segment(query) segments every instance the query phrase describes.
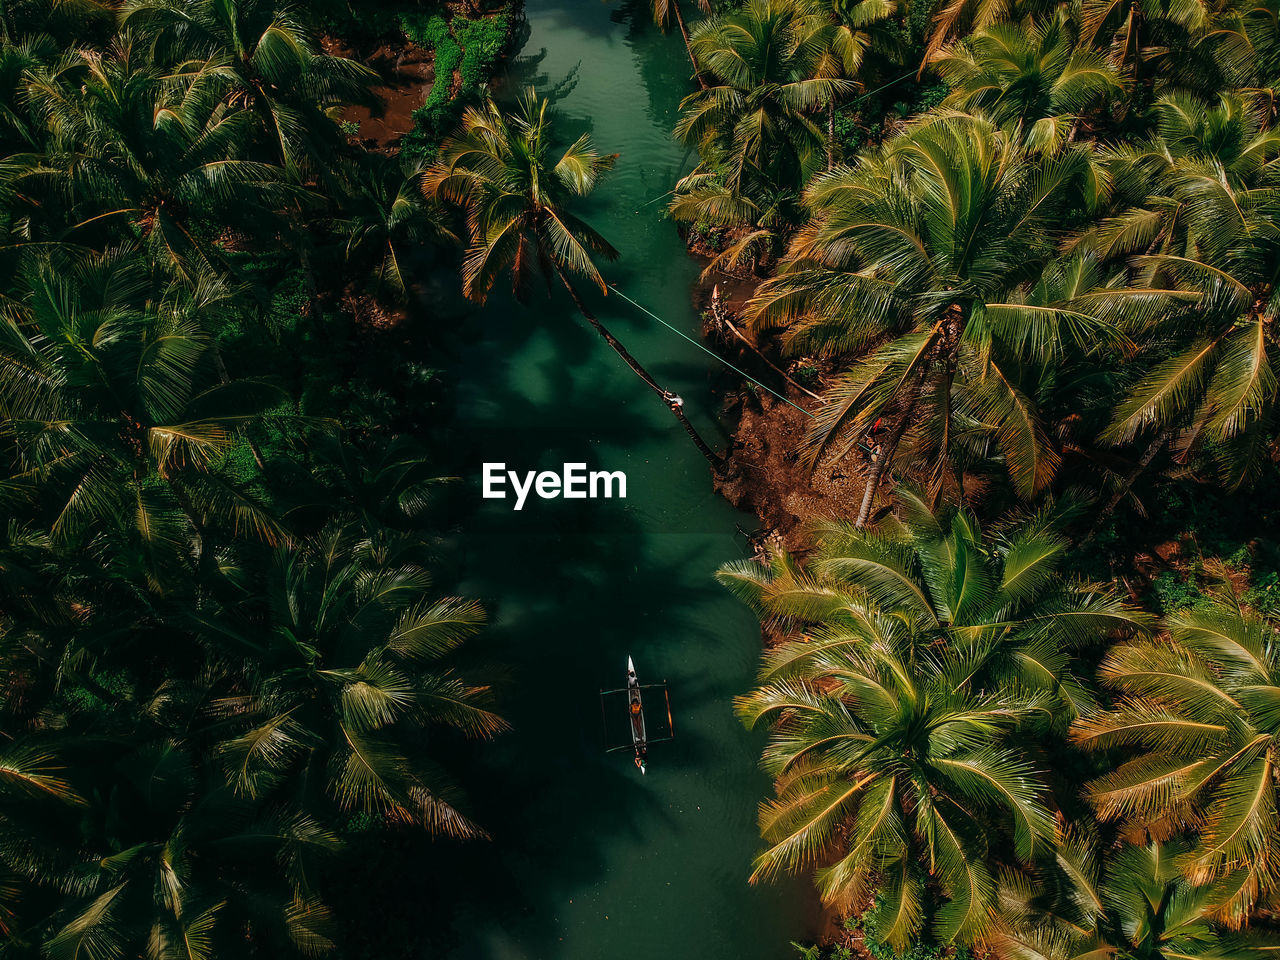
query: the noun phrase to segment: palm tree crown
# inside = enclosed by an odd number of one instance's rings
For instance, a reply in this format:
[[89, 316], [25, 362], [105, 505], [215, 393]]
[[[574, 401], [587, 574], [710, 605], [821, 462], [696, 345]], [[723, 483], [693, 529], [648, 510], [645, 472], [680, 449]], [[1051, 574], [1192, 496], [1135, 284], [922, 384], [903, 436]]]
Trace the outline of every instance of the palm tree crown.
[[1177, 615], [1168, 621], [1169, 640], [1123, 643], [1112, 650], [1100, 668], [1104, 682], [1121, 695], [1117, 707], [1080, 719], [1072, 730], [1075, 741], [1092, 750], [1123, 748], [1138, 751], [1114, 771], [1090, 784], [1089, 794], [1104, 819], [1198, 831], [1199, 843], [1178, 865], [1194, 881], [1238, 876], [1235, 894], [1223, 907], [1224, 917], [1239, 925], [1255, 904], [1272, 901], [1280, 887], [1280, 809], [1276, 773], [1280, 759], [1280, 649], [1273, 624], [1225, 595], [1211, 606]]
[[891, 416], [897, 425], [867, 487], [859, 521], [865, 523], [878, 479], [905, 434], [920, 460], [934, 464], [932, 488], [939, 496], [958, 444], [984, 437], [995, 441], [1015, 489], [1025, 498], [1043, 490], [1055, 474], [1061, 458], [1037, 412], [1036, 383], [1024, 374], [1078, 349], [1086, 351], [1116, 339], [1104, 323], [1070, 302], [1092, 283], [1088, 264], [1078, 261], [1054, 268], [1055, 242], [1067, 211], [1082, 201], [1092, 203], [1102, 187], [1086, 150], [1071, 148], [1049, 157], [1037, 157], [982, 116], [944, 114], [918, 122], [856, 165], [816, 177], [806, 196], [814, 220], [799, 233], [777, 277], [763, 284], [750, 309], [757, 329], [782, 326], [788, 349], [838, 356], [865, 350], [860, 362], [832, 386], [803, 449], [808, 462], [849, 451], [878, 417]]
[[825, 137], [809, 114], [855, 89], [854, 83], [841, 75], [852, 52], [839, 56], [841, 29], [830, 17], [820, 16], [801, 0], [751, 0], [741, 8], [704, 21], [695, 28], [691, 46], [710, 86], [684, 98], [675, 136], [698, 149], [705, 165], [711, 163], [724, 169], [725, 185], [735, 192], [749, 192], [753, 180], [799, 190], [825, 159]]
[[1142, 628], [1142, 617], [1097, 588], [1065, 582], [1056, 572], [1065, 544], [1042, 517], [992, 547], [970, 516], [959, 511], [933, 515], [922, 500], [906, 495], [908, 518], [902, 525], [874, 534], [834, 523], [817, 528], [818, 552], [805, 569], [781, 554], [767, 567], [745, 562], [723, 567], [718, 578], [780, 629], [800, 632], [767, 654], [760, 687], [738, 702], [745, 721], [771, 725], [763, 766], [776, 778], [777, 799], [762, 806], [762, 828], [769, 847], [756, 862], [756, 878], [819, 864], [818, 884], [826, 901], [859, 904], [873, 876], [881, 883], [881, 934], [897, 949], [914, 940], [926, 919], [926, 884], [936, 881], [950, 900], [936, 915], [937, 936], [969, 942], [987, 926], [995, 889], [989, 839], [999, 824], [1010, 827], [1016, 856], [1030, 858], [1053, 829], [1036, 772], [1009, 737], [1090, 701], [1069, 671], [1070, 650], [1116, 629]]
[[940, 55], [934, 66], [951, 88], [946, 103], [965, 110], [981, 110], [1013, 136], [1024, 138], [1031, 150], [1057, 150], [1069, 139], [1082, 111], [1103, 106], [1124, 91], [1119, 75], [1102, 54], [1076, 43], [1066, 10], [1055, 15], [1042, 21], [996, 24], [976, 32]]
[[612, 167], [617, 155], [598, 155], [586, 133], [556, 157], [549, 104], [530, 89], [512, 115], [504, 114], [492, 100], [467, 109], [457, 133], [443, 144], [437, 163], [426, 173], [425, 190], [440, 199], [465, 209], [470, 237], [463, 264], [463, 293], [483, 303], [501, 273], [509, 271], [515, 296], [526, 298], [539, 271], [549, 285], [552, 275], [566, 271], [585, 277], [603, 290], [607, 289], [593, 261], [593, 254], [614, 260], [618, 253], [600, 234], [566, 209], [570, 198], [586, 196]]

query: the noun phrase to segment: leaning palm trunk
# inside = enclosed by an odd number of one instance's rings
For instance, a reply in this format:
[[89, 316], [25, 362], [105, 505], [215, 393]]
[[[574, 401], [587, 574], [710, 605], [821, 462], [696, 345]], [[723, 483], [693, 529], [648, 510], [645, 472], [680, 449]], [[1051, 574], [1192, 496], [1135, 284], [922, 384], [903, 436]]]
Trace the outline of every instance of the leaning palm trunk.
[[913, 389], [909, 399], [884, 444], [880, 455], [877, 459], [869, 476], [858, 515], [855, 522], [855, 529], [862, 529], [869, 519], [875, 495], [888, 464], [894, 456], [897, 448], [906, 430], [923, 387], [923, 376], [921, 376]]
[[661, 398], [684, 428], [697, 448], [707, 460], [718, 475], [723, 470], [724, 462], [707, 444], [687, 418], [675, 395], [658, 384], [648, 372], [586, 307], [559, 263], [553, 261], [556, 272], [580, 313], [623, 360], [633, 372]]
[[1169, 427], [1162, 430], [1145, 450], [1134, 467], [1125, 478], [1122, 484], [1109, 499], [1098, 515], [1088, 534], [1089, 539], [1097, 533], [1101, 526], [1132, 488], [1135, 483], [1175, 432], [1174, 428]]
[[774, 363], [750, 340], [733, 324], [721, 302], [718, 283], [713, 289], [711, 312], [714, 321], [725, 328], [764, 363], [788, 384], [820, 403], [826, 402], [822, 396], [800, 384]]
[[694, 71], [694, 77], [702, 90], [707, 90], [708, 86], [702, 75], [695, 56], [692, 50], [690, 38], [680, 7], [679, 0], [672, 0], [673, 11]]

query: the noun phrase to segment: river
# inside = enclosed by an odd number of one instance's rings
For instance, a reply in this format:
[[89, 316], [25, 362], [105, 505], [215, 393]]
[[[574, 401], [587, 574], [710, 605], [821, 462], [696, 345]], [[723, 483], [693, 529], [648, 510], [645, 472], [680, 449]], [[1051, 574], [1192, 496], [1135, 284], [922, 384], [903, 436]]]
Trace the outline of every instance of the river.
[[[732, 715], [732, 699], [752, 682], [760, 652], [755, 618], [712, 580], [717, 566], [744, 553], [739, 528], [754, 524], [712, 493], [707, 465], [667, 410], [575, 313], [568, 298], [559, 292], [523, 308], [498, 295], [471, 323], [480, 331], [459, 360], [459, 434], [469, 444], [470, 481], [478, 484], [481, 460], [505, 461], [511, 469], [558, 469], [565, 460], [627, 473], [626, 500], [530, 500], [518, 514], [509, 501], [487, 500], [468, 524], [458, 558], [461, 593], [484, 598], [495, 622], [478, 643], [501, 670], [498, 699], [514, 730], [480, 751], [467, 777], [476, 817], [493, 835], [491, 842], [468, 845], [456, 882], [463, 906], [453, 910], [446, 956], [460, 960], [785, 960], [795, 954], [787, 942], [810, 935], [816, 913], [805, 881], [751, 887], [746, 881], [759, 842], [755, 812], [769, 785], [755, 765], [760, 743]], [[645, 13], [593, 0], [529, 0], [529, 36], [504, 85], [503, 98], [533, 81], [541, 91], [556, 90], [560, 132], [569, 138], [589, 130], [598, 149], [620, 154], [616, 169], [580, 212], [622, 252], [604, 271], [628, 295], [691, 336], [699, 326], [689, 296], [699, 272], [664, 213], [666, 193], [692, 161], [670, 134], [691, 71], [678, 33], [663, 37]], [[615, 296], [587, 296], [600, 317], [663, 384], [683, 395], [691, 418], [714, 446], [726, 443], [710, 385], [714, 360]], [[676, 739], [651, 746], [648, 776], [641, 777], [626, 752], [604, 753], [599, 689], [622, 685], [628, 654], [645, 681], [668, 680]]]

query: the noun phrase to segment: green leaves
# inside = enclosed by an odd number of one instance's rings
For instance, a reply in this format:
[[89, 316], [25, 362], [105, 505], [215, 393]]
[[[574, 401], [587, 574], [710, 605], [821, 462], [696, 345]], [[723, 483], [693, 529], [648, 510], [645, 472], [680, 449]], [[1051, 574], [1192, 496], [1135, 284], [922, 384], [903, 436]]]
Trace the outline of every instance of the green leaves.
[[[689, 53], [709, 84], [682, 101], [674, 135], [699, 151], [701, 162], [694, 175], [715, 173], [726, 191], [759, 206], [760, 199], [777, 190], [798, 193], [824, 160], [827, 145], [822, 132], [811, 117], [815, 110], [852, 96], [857, 86], [845, 76], [855, 73], [876, 26], [888, 11], [882, 6], [863, 4], [855, 27], [833, 22], [830, 9], [800, 0], [752, 0], [739, 9], [725, 11], [700, 22], [693, 30]], [[677, 189], [678, 193], [697, 182], [686, 178]]]
[[807, 463], [847, 455], [877, 417], [900, 418], [908, 425], [888, 453], [928, 463], [938, 486], [964, 463], [963, 433], [992, 435], [1015, 490], [1026, 499], [1041, 493], [1056, 476], [1062, 453], [1037, 403], [1041, 372], [1067, 357], [1125, 341], [1109, 322], [1078, 303], [1081, 278], [1097, 271], [1086, 257], [1060, 263], [1053, 241], [1063, 235], [1062, 219], [1083, 194], [1091, 205], [1102, 192], [1099, 174], [1086, 151], [1074, 146], [1043, 157], [985, 117], [945, 112], [919, 119], [852, 166], [813, 178], [805, 197], [813, 221], [799, 233], [776, 277], [761, 287], [749, 311], [756, 329], [783, 325], [787, 350], [858, 359], [835, 377], [803, 448]]
[[[1118, 631], [1143, 632], [1146, 619], [1097, 587], [1069, 582], [1059, 570], [1064, 545], [1049, 511], [988, 537], [970, 514], [950, 509], [934, 514], [917, 494], [904, 490], [904, 519], [879, 532], [829, 522], [813, 529], [818, 549], [804, 567], [781, 555], [768, 566], [737, 564], [721, 570], [720, 579], [753, 604], [765, 620], [788, 629], [787, 639], [766, 653], [759, 687], [737, 701], [738, 714], [750, 725], [767, 724], [769, 735], [761, 765], [774, 778], [776, 796], [761, 807], [761, 830], [768, 847], [756, 861], [755, 878], [814, 869], [823, 901], [844, 906], [864, 903], [873, 885], [880, 897], [876, 929], [891, 947], [902, 952], [927, 929], [942, 942], [969, 943], [991, 934], [997, 902], [993, 849], [1029, 867], [1049, 854], [1055, 831], [1043, 772], [1025, 749], [1030, 736], [1091, 703], [1072, 674], [1070, 650]], [[942, 903], [930, 907], [925, 891], [931, 885], [943, 893]]]
[[940, 51], [933, 65], [951, 88], [946, 104], [967, 111], [983, 111], [1012, 136], [1025, 139], [1033, 152], [1054, 153], [1065, 146], [1066, 130], [1081, 112], [1102, 108], [1123, 93], [1124, 86], [1119, 74], [1102, 53], [1077, 43], [1067, 10], [1061, 10], [1041, 20], [986, 25], [956, 44]]
[[1239, 923], [1257, 901], [1274, 893], [1274, 880], [1268, 863], [1279, 842], [1274, 748], [1280, 720], [1280, 676], [1272, 627], [1255, 614], [1245, 613], [1235, 601], [1225, 597], [1208, 608], [1170, 619], [1170, 642], [1126, 644], [1114, 648], [1101, 668], [1104, 680], [1121, 694], [1117, 706], [1077, 721], [1072, 736], [1089, 750], [1127, 745], [1141, 750], [1088, 788], [1101, 816], [1140, 824], [1185, 821], [1198, 831], [1198, 843], [1180, 862], [1189, 877], [1201, 882], [1226, 880], [1240, 870], [1248, 877], [1218, 909], [1228, 921]]
[[65, 777], [64, 767], [53, 755], [34, 746], [11, 746], [0, 752], [0, 796], [39, 797], [43, 795], [68, 804], [79, 804], [84, 803]]
[[618, 252], [597, 232], [566, 209], [570, 198], [586, 196], [612, 167], [616, 157], [597, 154], [584, 134], [557, 159], [552, 158], [553, 118], [546, 103], [530, 89], [513, 115], [505, 115], [491, 99], [466, 110], [459, 130], [441, 145], [438, 161], [424, 174], [423, 188], [430, 197], [461, 207], [466, 213], [469, 238], [463, 262], [463, 290], [468, 297], [483, 303], [501, 273], [510, 272], [513, 292], [522, 299], [530, 293], [534, 279], [541, 273], [548, 284], [555, 269], [587, 277], [604, 291], [605, 286], [592, 257], [616, 258]]

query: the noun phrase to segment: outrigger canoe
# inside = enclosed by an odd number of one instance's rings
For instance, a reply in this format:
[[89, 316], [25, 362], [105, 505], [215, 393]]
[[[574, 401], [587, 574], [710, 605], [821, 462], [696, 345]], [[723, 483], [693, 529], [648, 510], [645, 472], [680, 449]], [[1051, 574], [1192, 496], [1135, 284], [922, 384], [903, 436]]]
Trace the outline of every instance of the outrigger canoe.
[[646, 771], [647, 748], [648, 744], [645, 725], [641, 689], [632, 659], [628, 655], [627, 678], [628, 708], [634, 754], [634, 763], [643, 775]]
[[[670, 698], [666, 683], [640, 684], [632, 656], [627, 657], [626, 686], [613, 690], [601, 690], [601, 707], [605, 730], [605, 747], [607, 752], [630, 749], [633, 755], [633, 762], [643, 775], [647, 772], [647, 752], [651, 744], [673, 739]], [[610, 717], [617, 717], [616, 707], [608, 707], [612, 697], [625, 695], [626, 721], [629, 728], [629, 743], [620, 736], [615, 739], [610, 737]], [[661, 714], [657, 716], [656, 736], [646, 721], [644, 695], [645, 690], [661, 690], [661, 695], [658, 702], [666, 705], [665, 730], [663, 726]]]

